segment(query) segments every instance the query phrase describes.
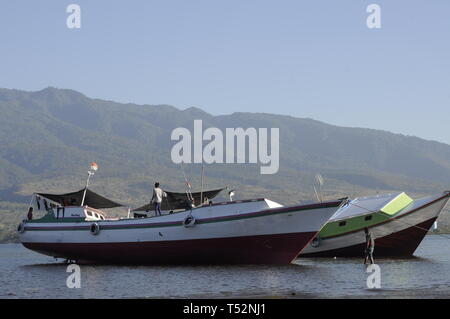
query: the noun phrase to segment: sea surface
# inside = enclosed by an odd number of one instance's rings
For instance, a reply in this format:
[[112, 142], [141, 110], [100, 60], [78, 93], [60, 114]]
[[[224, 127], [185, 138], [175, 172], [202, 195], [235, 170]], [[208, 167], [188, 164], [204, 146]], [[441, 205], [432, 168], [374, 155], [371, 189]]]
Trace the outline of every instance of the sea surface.
[[66, 282], [69, 275], [66, 264], [28, 250], [19, 244], [0, 244], [0, 298], [450, 298], [450, 237], [446, 238], [438, 235], [429, 235], [424, 240], [412, 259], [375, 259], [381, 270], [381, 289], [368, 289], [366, 267], [362, 264], [363, 260], [354, 258], [320, 259], [300, 258], [290, 265], [282, 266], [263, 266], [257, 265], [237, 266], [133, 266], [81, 265], [80, 288], [68, 288]]

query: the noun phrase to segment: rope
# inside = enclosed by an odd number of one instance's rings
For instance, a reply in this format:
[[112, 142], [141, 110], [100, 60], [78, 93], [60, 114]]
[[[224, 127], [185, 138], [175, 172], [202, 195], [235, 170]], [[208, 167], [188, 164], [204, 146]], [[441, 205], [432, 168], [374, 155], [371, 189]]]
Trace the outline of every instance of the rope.
[[[414, 227], [424, 231], [428, 234], [429, 230], [425, 228], [402, 221], [398, 218], [391, 218], [391, 220], [399, 221], [400, 222], [411, 227]], [[385, 216], [384, 214], [378, 211], [374, 211], [372, 210], [356, 204], [349, 202], [349, 204], [367, 211], [368, 212], [378, 214]], [[438, 235], [447, 239], [450, 239], [450, 237], [442, 234], [436, 234], [434, 235]]]
[[194, 200], [191, 191], [191, 187], [184, 170], [183, 162], [181, 162], [181, 167], [185, 182], [186, 186], [186, 194], [188, 198], [188, 200], [192, 201], [193, 205], [194, 204]]

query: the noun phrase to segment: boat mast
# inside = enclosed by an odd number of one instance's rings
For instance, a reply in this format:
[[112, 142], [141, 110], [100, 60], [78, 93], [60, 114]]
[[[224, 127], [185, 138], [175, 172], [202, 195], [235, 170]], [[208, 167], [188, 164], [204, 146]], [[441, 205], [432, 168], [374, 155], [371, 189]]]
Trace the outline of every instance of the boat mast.
[[315, 178], [317, 185], [318, 183], [319, 190], [319, 194], [318, 194], [316, 189], [314, 185], [314, 191], [315, 189], [316, 196], [321, 203], [323, 202], [323, 196], [322, 187], [324, 183], [324, 180], [322, 175], [321, 174], [317, 174]]
[[88, 177], [86, 181], [86, 185], [84, 190], [82, 199], [80, 207], [81, 206], [85, 205], [84, 204], [86, 194], [89, 183], [89, 180], [92, 175], [98, 170], [98, 165], [94, 162], [92, 162], [90, 168], [88, 172]]
[[201, 186], [200, 201], [200, 205], [203, 205], [203, 194], [204, 172], [204, 165], [202, 161], [201, 179]]
[[187, 178], [187, 177], [184, 170], [183, 163], [183, 162], [180, 163], [182, 170], [182, 172], [184, 177], [186, 189], [186, 194], [188, 199], [191, 203], [191, 204], [195, 205], [194, 199], [192, 195], [191, 189], [191, 185]]

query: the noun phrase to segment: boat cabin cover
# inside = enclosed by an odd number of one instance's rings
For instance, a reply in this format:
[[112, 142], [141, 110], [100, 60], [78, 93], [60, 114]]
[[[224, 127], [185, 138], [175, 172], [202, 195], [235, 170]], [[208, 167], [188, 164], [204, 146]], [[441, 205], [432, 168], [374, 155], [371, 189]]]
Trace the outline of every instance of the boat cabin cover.
[[397, 193], [356, 198], [348, 202], [335, 213], [331, 220], [340, 220], [354, 217], [376, 212], [381, 212], [392, 216], [402, 210], [413, 202], [413, 199], [403, 192]]

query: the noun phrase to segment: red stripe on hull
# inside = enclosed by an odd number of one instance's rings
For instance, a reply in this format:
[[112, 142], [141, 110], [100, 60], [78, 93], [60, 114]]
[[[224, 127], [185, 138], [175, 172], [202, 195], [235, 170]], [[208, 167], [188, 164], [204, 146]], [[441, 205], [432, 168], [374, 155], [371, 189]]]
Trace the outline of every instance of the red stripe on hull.
[[[384, 237], [378, 238], [375, 241], [374, 257], [411, 257], [437, 218], [433, 218], [429, 220], [403, 230]], [[332, 250], [324, 251], [315, 253], [303, 254], [299, 257], [360, 257], [364, 258], [365, 254], [365, 243], [351, 246]]]
[[314, 232], [307, 232], [303, 233], [281, 234], [224, 238], [154, 242], [117, 243], [22, 243], [27, 248], [48, 255], [72, 260], [118, 264], [287, 264], [297, 257], [300, 252], [312, 239], [318, 233]]

